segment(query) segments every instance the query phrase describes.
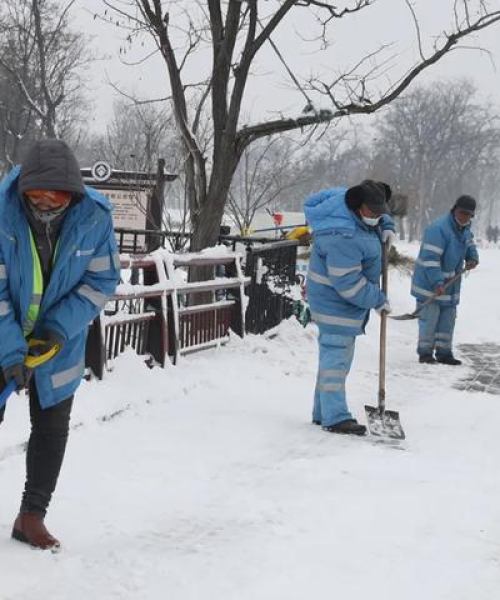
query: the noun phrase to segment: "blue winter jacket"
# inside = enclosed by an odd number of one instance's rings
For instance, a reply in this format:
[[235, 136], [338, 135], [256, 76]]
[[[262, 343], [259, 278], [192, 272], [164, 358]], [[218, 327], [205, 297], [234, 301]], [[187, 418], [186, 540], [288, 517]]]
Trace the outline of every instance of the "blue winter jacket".
[[[119, 262], [111, 216], [111, 206], [107, 199], [91, 188], [85, 188], [86, 193], [81, 201], [69, 208], [61, 229], [53, 269], [42, 299], [39, 315], [32, 335], [35, 339], [49, 329], [56, 332], [66, 341], [57, 356], [34, 371], [35, 381], [42, 408], [53, 406], [72, 395], [78, 387], [84, 373], [84, 357], [88, 326], [103, 308], [107, 300], [114, 292], [120, 277]], [[22, 208], [17, 186], [20, 167], [15, 167], [0, 185], [0, 365], [4, 369], [24, 360], [27, 346], [22, 327], [30, 306], [33, 281], [33, 263], [27, 219]]]
[[386, 299], [379, 285], [382, 259], [381, 229], [394, 229], [393, 222], [387, 214], [383, 216], [379, 226], [375, 228], [367, 226], [347, 206], [345, 202], [346, 188], [332, 188], [315, 194], [308, 198], [305, 204], [305, 212], [306, 218], [313, 232], [313, 244], [307, 282], [307, 295], [313, 318], [322, 332], [349, 336], [363, 334], [369, 315], [369, 310], [383, 305]]
[[[421, 245], [412, 280], [411, 294], [419, 300], [424, 301], [434, 294], [437, 286], [442, 285], [464, 267], [464, 260], [472, 260], [479, 261], [478, 253], [474, 242], [470, 224], [462, 228], [458, 226], [452, 213], [448, 213], [433, 222], [425, 229], [423, 241]], [[454, 306], [459, 304], [460, 298], [461, 278], [449, 286], [443, 295], [439, 296], [436, 301], [445, 306]]]

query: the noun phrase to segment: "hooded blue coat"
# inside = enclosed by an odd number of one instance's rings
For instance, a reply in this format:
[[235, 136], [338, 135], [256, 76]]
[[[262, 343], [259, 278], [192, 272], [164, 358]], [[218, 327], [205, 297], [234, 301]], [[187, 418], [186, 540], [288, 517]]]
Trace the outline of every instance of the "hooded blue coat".
[[382, 262], [381, 230], [386, 229], [394, 230], [394, 224], [388, 215], [383, 215], [379, 226], [374, 228], [368, 226], [349, 209], [345, 202], [346, 188], [339, 187], [322, 191], [309, 197], [305, 204], [305, 214], [314, 236], [307, 282], [307, 295], [313, 318], [322, 332], [349, 336], [362, 334], [369, 316], [369, 310], [383, 305], [386, 299], [379, 285]]
[[[78, 387], [84, 373], [85, 348], [88, 326], [100, 312], [115, 289], [120, 277], [119, 257], [116, 246], [109, 201], [95, 190], [86, 187], [84, 197], [68, 210], [61, 228], [56, 256], [49, 282], [44, 292], [37, 321], [32, 336], [36, 338], [48, 330], [54, 331], [66, 341], [58, 355], [35, 370], [34, 375], [41, 406], [45, 408], [55, 405], [72, 395]], [[30, 306], [33, 283], [33, 264], [28, 223], [18, 192], [19, 167], [15, 167], [0, 186], [0, 367], [6, 368], [24, 360], [28, 347], [22, 329]]]
[[[465, 227], [459, 227], [452, 213], [448, 213], [434, 221], [426, 228], [412, 279], [411, 294], [419, 300], [424, 301], [434, 294], [436, 287], [445, 283], [463, 268], [465, 260], [473, 260], [480, 262], [471, 229], [470, 224]], [[443, 295], [439, 296], [436, 300], [441, 306], [455, 306], [459, 304], [460, 300], [461, 278], [448, 287]]]

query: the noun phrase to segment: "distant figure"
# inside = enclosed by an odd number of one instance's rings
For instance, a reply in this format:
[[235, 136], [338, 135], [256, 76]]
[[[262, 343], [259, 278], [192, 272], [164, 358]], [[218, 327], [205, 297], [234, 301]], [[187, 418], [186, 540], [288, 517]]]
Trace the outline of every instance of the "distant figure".
[[486, 234], [488, 243], [492, 243], [494, 241], [495, 235], [495, 226], [494, 228], [491, 224], [487, 227], [486, 232]]
[[496, 225], [493, 229], [492, 236], [494, 245], [495, 244], [497, 244], [500, 233], [500, 229], [498, 225]]
[[391, 244], [395, 238], [393, 221], [389, 216], [387, 201], [392, 193], [387, 184], [366, 179], [359, 185], [349, 188], [334, 188], [322, 191], [309, 197], [305, 204], [305, 214], [314, 236], [307, 282], [307, 294], [312, 316], [319, 329], [319, 365], [314, 398], [312, 421], [330, 433], [365, 435], [366, 427], [355, 420], [349, 411], [346, 402], [345, 383], [353, 360], [356, 337], [364, 333], [371, 310], [391, 312], [388, 300], [380, 288], [380, 279], [382, 267], [382, 244], [388, 240]]
[[412, 280], [411, 294], [417, 299], [417, 308], [436, 293], [438, 297], [424, 308], [419, 315], [419, 331], [418, 348], [419, 362], [432, 364], [437, 362], [448, 365], [460, 365], [461, 361], [455, 358], [452, 351], [452, 346], [456, 315], [456, 308], [460, 301], [461, 277], [445, 289], [444, 284], [464, 268], [472, 269], [477, 266], [479, 259], [471, 228], [471, 219], [475, 216], [476, 202], [471, 196], [463, 195], [458, 198], [450, 212], [434, 221], [426, 229]]

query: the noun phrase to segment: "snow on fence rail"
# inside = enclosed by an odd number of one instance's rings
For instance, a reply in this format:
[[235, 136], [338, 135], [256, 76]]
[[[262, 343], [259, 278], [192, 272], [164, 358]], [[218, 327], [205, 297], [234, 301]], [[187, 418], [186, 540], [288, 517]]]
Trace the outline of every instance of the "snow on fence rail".
[[[121, 255], [122, 276], [128, 274], [129, 280], [119, 285], [101, 320], [101, 342], [105, 349], [104, 356], [107, 363], [129, 347], [134, 348], [138, 354], [150, 356], [150, 361], [164, 367], [171, 362], [175, 363], [180, 354], [228, 342], [230, 326], [239, 336], [244, 336], [245, 326], [244, 310], [245, 304], [245, 289], [251, 278], [244, 276], [241, 264], [241, 254], [218, 248], [195, 254], [174, 255], [164, 250], [159, 250], [149, 255], [131, 256]], [[209, 280], [189, 282], [190, 270], [198, 267], [214, 269], [217, 275]], [[195, 295], [203, 294], [203, 302], [197, 304], [192, 301]]]

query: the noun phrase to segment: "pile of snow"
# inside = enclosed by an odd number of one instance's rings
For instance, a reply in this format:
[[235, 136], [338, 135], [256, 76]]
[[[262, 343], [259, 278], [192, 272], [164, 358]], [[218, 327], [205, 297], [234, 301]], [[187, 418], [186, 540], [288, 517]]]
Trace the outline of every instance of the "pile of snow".
[[[309, 423], [317, 360], [315, 330], [290, 319], [269, 336], [234, 337], [226, 347], [185, 357], [177, 367], [148, 370], [133, 353], [124, 354], [104, 382], [83, 383], [76, 400], [66, 460], [47, 523], [64, 544], [60, 555], [34, 551], [9, 539], [11, 523], [17, 511], [24, 474], [23, 444], [28, 435], [27, 403], [23, 397], [10, 399], [5, 422], [0, 428], [0, 600], [28, 600], [34, 597], [68, 600], [144, 599], [291, 600], [320, 597], [383, 600], [402, 598], [409, 600], [493, 600], [500, 591], [500, 482], [498, 474], [500, 402], [497, 396], [457, 391], [452, 386], [468, 369], [417, 364], [415, 352], [417, 322], [389, 322], [387, 408], [399, 410], [408, 439], [399, 446], [377, 444], [372, 438], [354, 439], [327, 434]], [[458, 343], [499, 342], [500, 251], [483, 250], [481, 265], [464, 283], [456, 334]], [[374, 314], [365, 337], [358, 338], [356, 356], [347, 388], [353, 415], [364, 421], [363, 405], [377, 403], [378, 319]], [[395, 313], [413, 309], [408, 276], [391, 271], [390, 296]]]

